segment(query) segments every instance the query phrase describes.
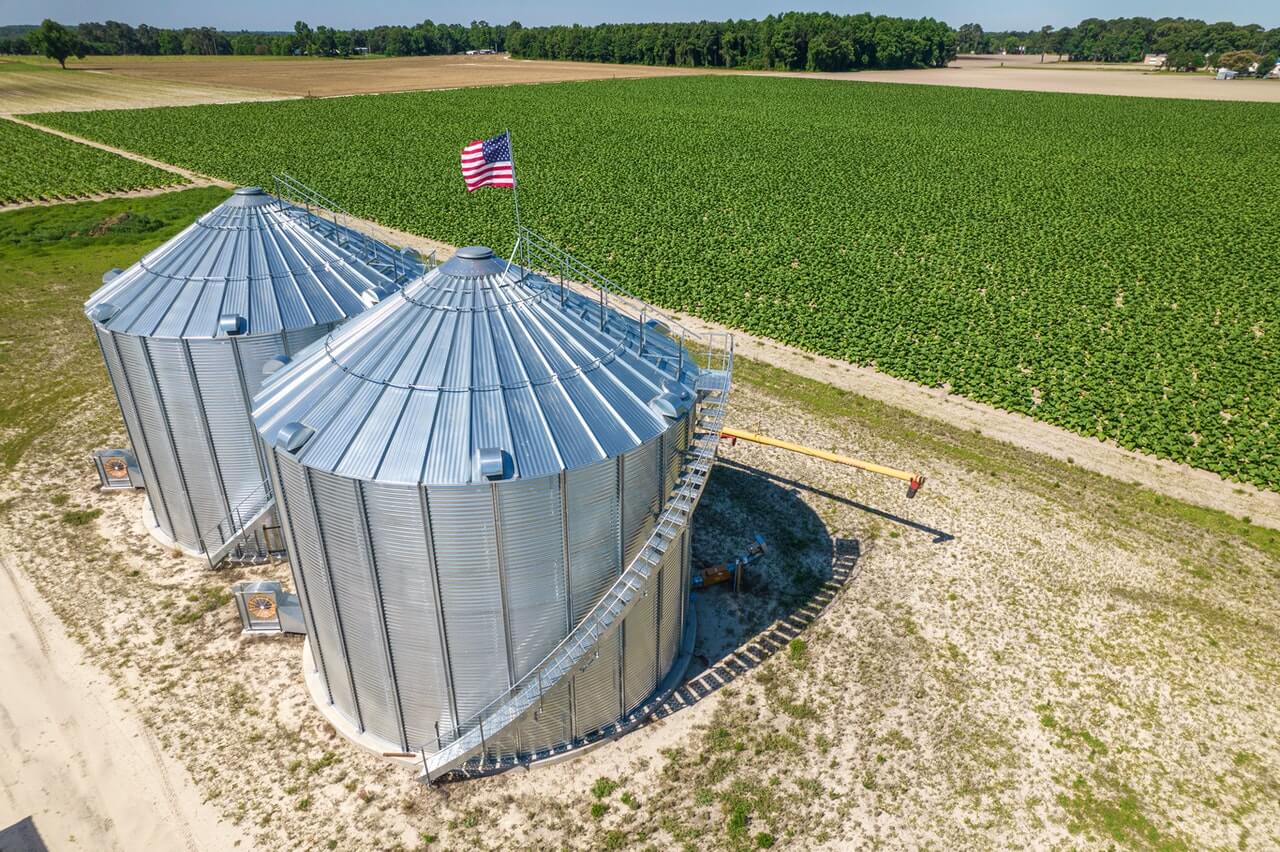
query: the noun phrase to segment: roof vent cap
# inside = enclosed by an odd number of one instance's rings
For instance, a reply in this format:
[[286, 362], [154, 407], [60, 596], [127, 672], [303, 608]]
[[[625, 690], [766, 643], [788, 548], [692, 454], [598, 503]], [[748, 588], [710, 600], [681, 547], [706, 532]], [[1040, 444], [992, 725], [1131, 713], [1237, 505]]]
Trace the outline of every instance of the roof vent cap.
[[264, 377], [272, 375], [291, 363], [291, 359], [288, 355], [280, 354], [269, 359], [263, 364], [262, 373]]
[[510, 475], [512, 469], [511, 456], [503, 450], [496, 448], [478, 448], [475, 452], [475, 462], [478, 478], [490, 480], [498, 480], [506, 478]]
[[284, 425], [277, 434], [277, 444], [286, 451], [294, 453], [301, 449], [314, 434], [314, 429], [296, 421], [292, 421]]
[[491, 258], [494, 256], [493, 250], [489, 247], [477, 245], [463, 246], [456, 251], [454, 256], [467, 260], [483, 260]]
[[244, 334], [247, 328], [247, 321], [242, 315], [229, 313], [223, 314], [219, 317], [219, 330], [229, 336], [236, 336]]
[[123, 272], [123, 269], [119, 267], [114, 267], [102, 275], [102, 284], [108, 284]]
[[260, 187], [256, 186], [246, 186], [235, 189], [233, 194], [239, 196], [252, 196], [264, 194], [264, 190]]
[[102, 324], [109, 322], [117, 313], [118, 309], [114, 304], [107, 302], [101, 302], [90, 309], [88, 313], [89, 318], [93, 321]]

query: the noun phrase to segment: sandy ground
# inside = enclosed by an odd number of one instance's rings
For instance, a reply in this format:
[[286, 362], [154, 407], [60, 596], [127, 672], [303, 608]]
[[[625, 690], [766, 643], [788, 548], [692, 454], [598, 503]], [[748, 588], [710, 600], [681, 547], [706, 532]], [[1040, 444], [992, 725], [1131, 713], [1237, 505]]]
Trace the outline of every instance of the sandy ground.
[[[24, 568], [52, 612], [110, 678], [59, 699], [57, 709], [92, 731], [100, 712], [79, 702], [115, 691], [146, 722], [163, 751], [183, 761], [198, 787], [251, 848], [425, 849], [444, 848], [742, 848], [765, 832], [782, 848], [992, 848], [1105, 845], [1272, 846], [1280, 842], [1279, 625], [1275, 604], [1280, 565], [1228, 534], [1212, 536], [1106, 478], [796, 377], [743, 367], [729, 416], [744, 428], [930, 472], [931, 480], [917, 500], [907, 501], [900, 483], [745, 443], [726, 447], [695, 520], [694, 557], [718, 561], [735, 555], [759, 531], [773, 547], [739, 596], [722, 586], [695, 596], [700, 628], [696, 660], [725, 684], [664, 718], [570, 762], [432, 789], [340, 739], [311, 706], [301, 681], [299, 641], [241, 637], [226, 587], [251, 572], [208, 570], [155, 544], [139, 523], [140, 494], [97, 492], [81, 436], [116, 418], [110, 399], [91, 398], [13, 472], [0, 496], [0, 545], [23, 544]], [[821, 606], [824, 582], [841, 567], [850, 576], [794, 645], [762, 635]], [[71, 507], [103, 512], [88, 527], [70, 525], [58, 515]], [[25, 652], [12, 641], [0, 647], [6, 667]], [[262, 566], [252, 576], [288, 577], [284, 566]]]
[[65, 73], [57, 69], [22, 71], [0, 69], [0, 115], [42, 112], [186, 105], [272, 99], [278, 99], [280, 95], [264, 93], [254, 88], [234, 89], [218, 83], [198, 80], [189, 83], [86, 71]]
[[189, 58], [139, 57], [95, 57], [68, 65], [92, 69], [134, 81], [159, 81], [197, 85], [229, 86], [283, 96], [330, 96], [479, 86], [581, 80], [665, 76], [698, 73], [693, 69], [551, 61], [519, 61], [492, 54], [488, 56], [439, 56], [336, 60], [308, 58], [269, 59], [225, 57], [202, 61]]
[[[116, 697], [110, 677], [85, 662], [81, 650], [65, 633], [60, 622], [48, 612], [47, 605], [16, 568], [10, 553], [0, 553], [0, 620], [4, 633], [3, 652], [0, 656], [0, 733], [5, 741], [0, 753], [0, 830], [29, 816], [39, 837], [50, 850], [230, 850], [237, 837], [204, 800], [184, 768], [158, 748], [153, 733], [142, 724], [131, 707]], [[28, 852], [39, 847], [25, 847], [0, 839], [3, 852]]]

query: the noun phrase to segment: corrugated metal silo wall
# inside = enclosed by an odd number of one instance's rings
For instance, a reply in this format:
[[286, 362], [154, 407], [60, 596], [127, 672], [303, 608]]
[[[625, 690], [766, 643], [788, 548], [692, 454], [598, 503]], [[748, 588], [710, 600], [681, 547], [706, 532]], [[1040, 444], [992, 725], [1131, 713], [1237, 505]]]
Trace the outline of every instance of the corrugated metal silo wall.
[[422, 491], [414, 487], [364, 483], [363, 492], [373, 558], [380, 586], [387, 634], [407, 738], [404, 748], [414, 749], [427, 744], [438, 749], [437, 736], [450, 734], [455, 721], [450, 698], [443, 626], [436, 592], [435, 575]]
[[598, 644], [593, 660], [575, 674], [573, 681], [574, 713], [574, 737], [580, 738], [618, 719], [621, 714], [621, 686], [619, 676], [619, 631], [613, 630]]
[[272, 450], [276, 472], [277, 498], [287, 522], [288, 541], [295, 583], [303, 603], [308, 629], [308, 638], [333, 704], [342, 714], [358, 725], [359, 719], [330, 579], [315, 513], [308, 471], [287, 453]]
[[571, 606], [571, 621], [575, 624], [581, 621], [619, 575], [620, 541], [618, 478], [618, 464], [616, 459], [609, 459], [590, 466], [568, 471], [565, 475], [569, 562], [569, 586]]
[[628, 565], [639, 551], [651, 532], [660, 509], [660, 486], [662, 479], [662, 469], [660, 463], [660, 448], [662, 435], [622, 456], [622, 532], [624, 541], [623, 556], [623, 566]]
[[103, 354], [109, 378], [113, 386], [126, 428], [130, 444], [133, 448], [145, 481], [148, 485], [152, 508], [158, 522], [164, 529], [171, 530], [173, 526], [163, 494], [159, 487], [159, 479], [149, 448], [149, 439], [140, 422], [136, 401], [129, 380], [117, 349], [114, 335], [95, 325], [95, 332]]
[[380, 595], [374, 585], [364, 529], [364, 514], [355, 480], [310, 470], [310, 477], [324, 559], [332, 583], [341, 635], [355, 692], [355, 699], [363, 729], [391, 742], [403, 743], [398, 715], [398, 701], [395, 695], [382, 623]]
[[553, 649], [569, 631], [568, 592], [565, 565], [565, 541], [559, 476], [544, 477], [500, 483], [494, 486], [498, 509], [501, 553], [515, 678], [520, 679]]
[[488, 484], [479, 486], [427, 488], [429, 511], [457, 714], [462, 723], [469, 720], [510, 686], [507, 643], [501, 600], [492, 492]]
[[[259, 453], [259, 445], [250, 419], [245, 390], [240, 380], [235, 351], [226, 341], [189, 341], [188, 346], [195, 380], [206, 416], [214, 453], [224, 492], [231, 507], [237, 507], [253, 494], [265, 476]], [[205, 542], [210, 548], [221, 542]], [[228, 510], [224, 510], [219, 520], [226, 515]]]
[[[139, 459], [157, 519], [164, 531], [185, 547], [199, 549], [202, 537], [226, 519], [231, 510], [256, 493], [265, 475], [247, 400], [262, 386], [262, 367], [271, 357], [296, 351], [329, 331], [329, 325], [292, 332], [234, 339], [177, 340], [119, 335], [96, 329], [134, 450]], [[211, 548], [223, 542], [211, 541], [204, 543]]]
[[659, 643], [658, 662], [660, 678], [670, 669], [678, 653], [683, 631], [683, 562], [686, 554], [685, 541], [689, 534], [687, 529], [663, 556], [659, 586]]
[[623, 707], [625, 712], [629, 712], [643, 702], [657, 685], [657, 575], [650, 579], [643, 595], [634, 605], [624, 621], [622, 634], [624, 654], [623, 667]]
[[143, 339], [134, 336], [118, 334], [113, 335], [139, 416], [139, 422], [150, 452], [153, 477], [147, 481], [148, 490], [159, 490], [159, 499], [152, 494], [153, 505], [163, 501], [170, 525], [165, 531], [181, 544], [190, 547], [197, 547], [198, 532], [195, 519], [182, 482], [182, 476], [172, 432], [168, 426], [155, 375]]

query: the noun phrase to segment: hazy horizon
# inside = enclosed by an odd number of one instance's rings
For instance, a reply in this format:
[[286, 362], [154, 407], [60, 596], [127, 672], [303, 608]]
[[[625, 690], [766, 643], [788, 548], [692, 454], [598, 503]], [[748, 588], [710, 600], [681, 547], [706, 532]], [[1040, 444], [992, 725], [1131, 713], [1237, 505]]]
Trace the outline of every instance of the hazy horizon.
[[964, 4], [955, 0], [907, 0], [901, 3], [833, 4], [816, 8], [802, 4], [792, 7], [752, 0], [742, 3], [707, 0], [692, 3], [658, 0], [647, 5], [643, 14], [636, 14], [629, 4], [562, 0], [534, 7], [502, 0], [485, 5], [483, 16], [460, 14], [457, 6], [394, 0], [373, 6], [354, 6], [332, 0], [290, 1], [274, 4], [229, 0], [214, 8], [159, 3], [154, 0], [110, 0], [90, 3], [85, 0], [5, 0], [0, 15], [2, 25], [37, 24], [46, 17], [68, 24], [111, 20], [169, 28], [209, 26], [226, 31], [291, 31], [297, 19], [342, 29], [365, 28], [381, 25], [410, 25], [428, 19], [438, 22], [466, 24], [481, 17], [493, 24], [515, 21], [528, 25], [666, 22], [760, 18], [786, 11], [830, 11], [837, 14], [873, 13], [905, 17], [932, 17], [955, 27], [974, 21], [987, 30], [1035, 30], [1047, 24], [1057, 27], [1072, 26], [1087, 18], [1146, 17], [1180, 17], [1273, 27], [1280, 26], [1280, 5], [1250, 0], [1232, 7], [1230, 16], [1222, 17], [1223, 7], [1185, 0], [1158, 3], [1142, 0], [1119, 4], [1090, 0], [1075, 5], [1049, 0], [1037, 3], [1015, 3], [1008, 0], [978, 0]]

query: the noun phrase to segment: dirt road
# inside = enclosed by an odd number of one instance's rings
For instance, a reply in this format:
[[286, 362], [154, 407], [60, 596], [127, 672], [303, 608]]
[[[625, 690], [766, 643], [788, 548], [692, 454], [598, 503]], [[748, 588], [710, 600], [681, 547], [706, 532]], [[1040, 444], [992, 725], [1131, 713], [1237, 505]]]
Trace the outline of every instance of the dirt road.
[[[129, 707], [115, 698], [110, 679], [84, 662], [80, 647], [65, 634], [62, 627], [7, 554], [0, 554], [0, 622], [5, 653], [0, 654], [0, 737], [0, 830], [29, 818], [48, 850], [232, 850], [237, 836], [202, 799], [189, 775], [159, 749], [152, 735]], [[27, 852], [20, 846], [12, 852]]]

